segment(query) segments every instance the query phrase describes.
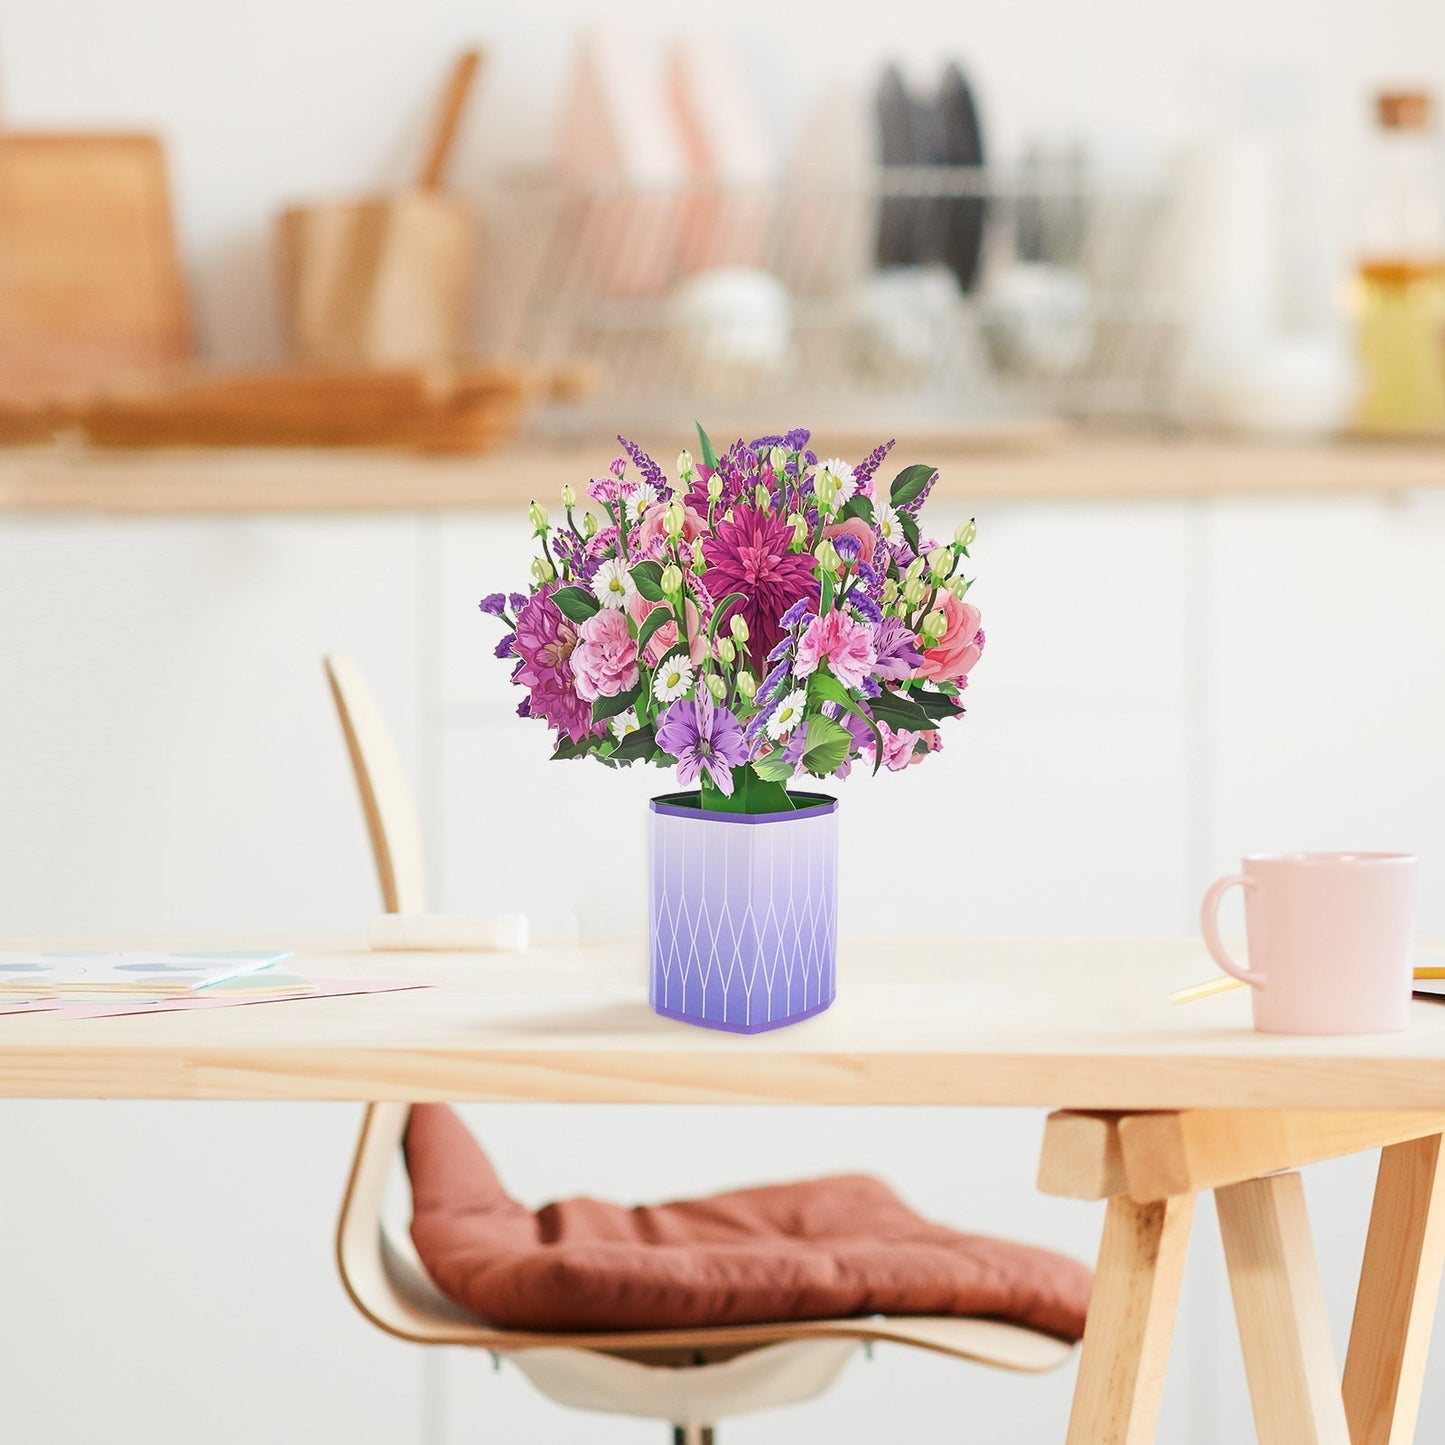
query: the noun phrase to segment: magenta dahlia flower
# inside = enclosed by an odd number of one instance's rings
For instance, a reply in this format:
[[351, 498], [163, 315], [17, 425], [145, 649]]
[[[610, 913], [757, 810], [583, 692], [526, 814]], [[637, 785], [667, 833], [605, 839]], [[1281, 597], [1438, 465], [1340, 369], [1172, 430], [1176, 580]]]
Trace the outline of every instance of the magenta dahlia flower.
[[738, 591], [746, 599], [728, 611], [742, 615], [748, 629], [747, 651], [751, 662], [766, 659], [783, 635], [780, 618], [796, 602], [817, 595], [811, 555], [788, 552], [794, 530], [787, 520], [750, 507], [736, 507], [730, 520], [717, 521], [713, 535], [701, 542], [706, 569], [702, 581], [712, 597], [719, 599]]
[[594, 732], [605, 730], [606, 723], [593, 725], [590, 706], [577, 692], [571, 659], [578, 642], [577, 627], [563, 615], [548, 592], [537, 592], [518, 613], [514, 647], [520, 660], [513, 679], [530, 690], [529, 715], [541, 718], [575, 742]]

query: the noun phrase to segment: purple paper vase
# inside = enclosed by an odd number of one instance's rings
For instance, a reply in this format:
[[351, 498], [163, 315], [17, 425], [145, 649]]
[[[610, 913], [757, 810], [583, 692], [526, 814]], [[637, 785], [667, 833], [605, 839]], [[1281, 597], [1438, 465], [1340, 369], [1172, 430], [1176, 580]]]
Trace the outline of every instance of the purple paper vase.
[[827, 1009], [835, 997], [837, 928], [837, 799], [815, 794], [797, 794], [795, 811], [751, 814], [704, 811], [693, 793], [651, 799], [650, 920], [650, 1001], [657, 1014], [705, 1027], [741, 1033], [758, 1033], [796, 1022]]

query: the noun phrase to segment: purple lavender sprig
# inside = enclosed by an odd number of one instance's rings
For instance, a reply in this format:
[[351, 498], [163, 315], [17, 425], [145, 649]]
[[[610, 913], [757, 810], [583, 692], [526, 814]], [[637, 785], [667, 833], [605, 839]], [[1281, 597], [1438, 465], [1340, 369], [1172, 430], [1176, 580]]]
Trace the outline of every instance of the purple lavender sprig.
[[618, 434], [617, 440], [637, 467], [644, 481], [654, 487], [660, 499], [665, 501], [671, 498], [673, 490], [661, 468], [639, 445]]

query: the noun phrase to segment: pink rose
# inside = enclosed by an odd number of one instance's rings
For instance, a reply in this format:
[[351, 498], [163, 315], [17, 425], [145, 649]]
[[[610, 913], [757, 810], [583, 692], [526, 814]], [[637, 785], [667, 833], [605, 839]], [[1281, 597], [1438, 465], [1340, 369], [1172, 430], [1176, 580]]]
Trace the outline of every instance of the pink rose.
[[628, 691], [639, 682], [638, 647], [630, 632], [627, 619], [619, 609], [605, 608], [582, 622], [578, 629], [579, 641], [571, 656], [575, 688], [581, 698], [589, 702]]
[[917, 675], [935, 681], [958, 681], [965, 677], [981, 657], [985, 638], [981, 630], [981, 614], [976, 607], [946, 592], [940, 594], [947, 625], [942, 638], [933, 646], [925, 650]]
[[[635, 535], [638, 548], [649, 553], [652, 546], [666, 542], [665, 516], [668, 504], [659, 500], [651, 503], [644, 513]], [[690, 507], [684, 505], [683, 541], [690, 543], [706, 533], [707, 520]]]
[[877, 658], [871, 629], [841, 612], [833, 611], [810, 622], [799, 641], [795, 671], [798, 676], [808, 676], [824, 661], [828, 662], [834, 676], [847, 687], [859, 687], [865, 677], [871, 674]]
[[860, 561], [871, 564], [875, 552], [876, 538], [873, 529], [859, 517], [852, 517], [840, 523], [830, 524], [823, 528], [823, 536], [830, 539], [843, 535], [851, 535], [860, 542]]
[[[658, 628], [649, 639], [645, 649], [648, 660], [655, 665], [671, 649], [677, 644], [678, 632], [676, 620], [670, 619]], [[684, 607], [688, 636], [688, 650], [694, 666], [700, 666], [705, 657], [698, 610], [692, 600], [686, 600]], [[667, 604], [649, 601], [635, 592], [627, 603], [627, 610], [634, 623], [640, 627], [644, 619], [656, 608]]]

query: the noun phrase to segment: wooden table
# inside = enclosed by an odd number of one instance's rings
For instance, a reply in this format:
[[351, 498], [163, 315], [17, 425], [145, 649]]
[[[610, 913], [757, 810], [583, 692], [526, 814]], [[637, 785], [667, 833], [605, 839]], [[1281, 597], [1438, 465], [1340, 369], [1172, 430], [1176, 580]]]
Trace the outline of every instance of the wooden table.
[[[1418, 1001], [1405, 1034], [1334, 1039], [1255, 1035], [1242, 991], [1180, 1007], [1167, 1003], [1169, 988], [1209, 973], [1195, 941], [848, 941], [840, 951], [841, 996], [829, 1012], [793, 1028], [748, 1038], [694, 1029], [652, 1016], [645, 1001], [643, 955], [637, 943], [538, 949], [527, 955], [371, 954], [358, 945], [290, 941], [308, 975], [410, 977], [436, 985], [421, 991], [132, 1018], [68, 1020], [45, 1014], [0, 1017], [0, 1096], [201, 1099], [452, 1100], [738, 1104], [1050, 1105], [1039, 1184], [1049, 1193], [1109, 1201], [1070, 1429], [1071, 1445], [1152, 1439], [1196, 1194], [1215, 1190], [1259, 1435], [1267, 1445], [1399, 1443], [1411, 1439], [1445, 1243], [1445, 1005]], [[1297, 1169], [1307, 1162], [1382, 1147], [1383, 1152], [1342, 1390], [1335, 1364]], [[205, 946], [254, 947], [277, 939], [225, 938]], [[57, 941], [20, 940], [5, 948], [56, 947]]]

